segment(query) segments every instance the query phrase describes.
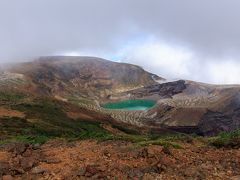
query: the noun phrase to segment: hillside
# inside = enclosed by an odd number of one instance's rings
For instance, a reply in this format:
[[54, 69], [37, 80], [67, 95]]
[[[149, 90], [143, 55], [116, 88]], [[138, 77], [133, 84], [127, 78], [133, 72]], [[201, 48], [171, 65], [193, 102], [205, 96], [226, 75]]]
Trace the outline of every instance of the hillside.
[[[100, 58], [88, 57], [58, 57], [42, 57], [33, 61], [6, 66], [0, 71], [0, 178], [47, 179], [63, 178], [80, 179], [111, 179], [115, 178], [134, 179], [187, 179], [225, 179], [230, 177], [239, 178], [240, 158], [239, 150], [240, 146], [240, 85], [213, 85], [185, 80], [167, 81], [163, 78], [146, 71], [138, 66], [129, 64], [112, 62]], [[105, 103], [127, 105], [137, 103], [145, 104], [146, 100], [150, 104], [147, 109], [125, 109], [103, 108]], [[114, 163], [118, 162], [118, 168]]]
[[135, 65], [114, 62], [92, 57], [60, 57], [42, 57], [32, 62], [18, 64], [10, 68], [9, 71], [18, 75], [22, 75], [27, 80], [34, 84], [36, 92], [46, 94], [53, 96], [58, 96], [66, 98], [71, 98], [86, 97], [96, 99], [106, 96], [113, 93], [121, 92], [153, 84], [152, 74], [145, 71], [141, 68]]
[[[9, 93], [14, 96], [23, 96], [24, 101], [32, 99], [45, 97], [54, 99], [60, 102], [64, 102], [69, 105], [73, 104], [78, 107], [72, 112], [67, 113], [79, 118], [83, 114], [92, 117], [92, 114], [101, 114], [108, 117], [119, 123], [127, 124], [132, 126], [159, 129], [165, 128], [178, 131], [194, 133], [206, 135], [213, 135], [223, 131], [228, 131], [236, 129], [240, 127], [240, 100], [240, 86], [236, 85], [212, 85], [184, 80], [169, 82], [164, 83], [164, 79], [148, 72], [135, 65], [113, 62], [98, 58], [90, 57], [68, 57], [59, 56], [55, 57], [42, 57], [31, 62], [16, 64], [5, 69], [0, 75], [0, 91], [4, 94]], [[129, 99], [151, 99], [157, 102], [155, 106], [149, 110], [136, 112], [132, 111], [123, 111], [109, 110], [99, 107], [102, 103], [119, 101]], [[84, 109], [84, 113], [80, 112], [77, 108]], [[159, 84], [156, 78], [162, 82]]]

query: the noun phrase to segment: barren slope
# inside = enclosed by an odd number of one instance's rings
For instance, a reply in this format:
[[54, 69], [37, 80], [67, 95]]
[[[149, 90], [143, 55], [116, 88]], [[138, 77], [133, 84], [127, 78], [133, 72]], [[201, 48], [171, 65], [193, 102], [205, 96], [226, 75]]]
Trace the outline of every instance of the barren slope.
[[113, 62], [98, 58], [90, 57], [66, 57], [60, 56], [58, 57], [42, 57], [32, 62], [19, 64], [13, 67], [9, 70], [10, 72], [22, 75], [36, 85], [38, 91], [54, 96], [61, 96], [66, 98], [85, 97], [96, 99], [106, 96], [110, 94], [124, 91], [141, 87], [148, 85], [153, 84], [152, 74], [145, 71], [141, 68], [135, 65]]

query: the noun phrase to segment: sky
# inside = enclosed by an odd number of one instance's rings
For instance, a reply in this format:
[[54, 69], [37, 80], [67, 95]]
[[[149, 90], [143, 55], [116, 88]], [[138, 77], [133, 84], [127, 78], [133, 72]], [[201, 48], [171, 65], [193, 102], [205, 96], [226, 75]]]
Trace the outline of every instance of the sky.
[[139, 65], [147, 70], [167, 79], [187, 79], [209, 83], [222, 84], [240, 84], [240, 22], [239, 24], [240, 13], [239, 9], [240, 5], [240, 0], [200, 0], [198, 1], [190, 0], [103, 0], [5, 0], [0, 0], [0, 63], [18, 62], [40, 56], [61, 55], [79, 55], [96, 56], [119, 62], [125, 62]]

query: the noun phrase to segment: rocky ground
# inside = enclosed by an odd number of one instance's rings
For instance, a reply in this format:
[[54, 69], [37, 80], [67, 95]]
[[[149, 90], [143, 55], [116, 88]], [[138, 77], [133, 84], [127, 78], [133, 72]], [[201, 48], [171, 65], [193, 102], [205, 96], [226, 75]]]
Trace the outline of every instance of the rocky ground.
[[[36, 61], [17, 65], [10, 68], [0, 75], [0, 180], [25, 179], [132, 179], [224, 179], [240, 179], [240, 96], [240, 86], [219, 86], [181, 80], [173, 82], [168, 82], [157, 84], [154, 75], [145, 71], [140, 67], [132, 65], [112, 62], [97, 58], [83, 57], [48, 57]], [[153, 99], [157, 101], [156, 105], [147, 111], [117, 111], [104, 109], [99, 106], [102, 102], [115, 101], [126, 99]], [[177, 133], [173, 131], [186, 132], [191, 134]], [[208, 136], [198, 136], [195, 134]]]
[[73, 142], [68, 142], [61, 140], [51, 140], [42, 145], [12, 144], [2, 145], [0, 149], [0, 176], [3, 180], [18, 179], [143, 179], [147, 180], [154, 179], [230, 179], [235, 180], [240, 179], [240, 149], [228, 149], [224, 148], [218, 149], [212, 146], [208, 146], [201, 142], [196, 140], [180, 142], [182, 148], [175, 148], [167, 146], [153, 145], [149, 144], [145, 146], [138, 146], [129, 142], [123, 141], [104, 141], [100, 142], [93, 140], [85, 140]]

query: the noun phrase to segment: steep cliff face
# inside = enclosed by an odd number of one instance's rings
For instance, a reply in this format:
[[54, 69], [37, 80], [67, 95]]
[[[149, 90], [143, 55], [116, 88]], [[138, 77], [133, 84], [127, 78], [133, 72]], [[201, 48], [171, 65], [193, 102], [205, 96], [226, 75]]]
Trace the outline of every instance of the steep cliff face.
[[[166, 91], [163, 95], [159, 89], [158, 92], [158, 102], [156, 106], [148, 111], [147, 113], [150, 118], [146, 119], [145, 122], [148, 125], [154, 127], [164, 127], [175, 130], [185, 132], [197, 133], [205, 135], [213, 135], [218, 133], [222, 131], [230, 131], [235, 129], [240, 128], [240, 100], [239, 102], [240, 96], [239, 94], [240, 90], [240, 86], [223, 86], [211, 85], [187, 81], [185, 83], [185, 88], [170, 96], [165, 96], [169, 94], [169, 91]], [[175, 81], [175, 90], [182, 86], [177, 87], [177, 83]], [[164, 84], [169, 87], [167, 89], [171, 88], [171, 84]]]
[[236, 91], [236, 93], [232, 95], [233, 96], [227, 100], [229, 101], [225, 101], [224, 104], [219, 104], [218, 108], [212, 109], [213, 110], [209, 109], [207, 111], [202, 117], [199, 123], [199, 128], [202, 133], [202, 134], [209, 135], [213, 135], [218, 133], [222, 131], [228, 131], [240, 128], [240, 93]]

